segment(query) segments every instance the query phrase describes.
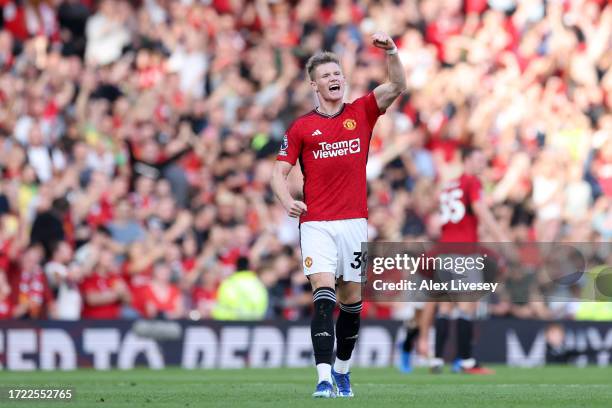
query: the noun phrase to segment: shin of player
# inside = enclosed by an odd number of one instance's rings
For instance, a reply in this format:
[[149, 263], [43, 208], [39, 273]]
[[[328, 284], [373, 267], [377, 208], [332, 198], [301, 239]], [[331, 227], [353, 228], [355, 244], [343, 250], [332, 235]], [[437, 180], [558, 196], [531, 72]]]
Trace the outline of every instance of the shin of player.
[[[335, 383], [339, 390], [344, 389], [348, 395], [341, 396], [353, 396], [348, 377], [352, 352], [358, 338], [360, 323], [360, 315], [362, 308], [360, 282], [346, 282], [342, 280], [338, 281], [339, 314], [334, 328], [333, 314], [336, 303], [336, 293], [334, 289], [334, 275], [330, 273], [315, 273], [309, 276], [313, 289], [313, 299], [314, 307], [311, 325], [311, 335], [318, 378], [318, 383]], [[332, 368], [334, 341], [337, 345], [336, 358]]]
[[333, 314], [336, 304], [336, 293], [334, 288], [335, 284], [331, 273], [317, 273], [310, 276], [310, 280], [313, 287], [313, 313], [311, 323], [311, 336], [319, 383], [326, 382], [332, 385], [331, 368], [335, 338]]
[[340, 304], [339, 306], [340, 310], [336, 325], [336, 339], [337, 347], [336, 358], [333, 369], [334, 374], [349, 374], [351, 356], [359, 335], [360, 323], [360, 315], [362, 310], [361, 291], [360, 283], [342, 281], [339, 285]]

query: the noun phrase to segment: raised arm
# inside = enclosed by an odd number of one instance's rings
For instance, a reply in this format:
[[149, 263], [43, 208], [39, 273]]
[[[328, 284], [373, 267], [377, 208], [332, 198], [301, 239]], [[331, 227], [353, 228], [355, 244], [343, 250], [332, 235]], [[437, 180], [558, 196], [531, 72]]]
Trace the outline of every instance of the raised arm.
[[486, 203], [482, 199], [473, 203], [472, 206], [474, 212], [478, 218], [478, 221], [482, 223], [492, 236], [497, 242], [509, 242], [511, 241], [499, 224], [496, 220], [493, 214]]
[[382, 112], [387, 109], [399, 95], [407, 89], [404, 67], [402, 65], [397, 52], [397, 48], [390, 36], [384, 33], [376, 33], [372, 35], [373, 45], [386, 51], [389, 77], [387, 82], [380, 85], [374, 89], [374, 94], [379, 108]]
[[289, 163], [282, 161], [276, 161], [273, 171], [271, 185], [273, 192], [291, 217], [298, 217], [303, 213], [307, 211], [307, 207], [305, 203], [294, 199], [290, 194], [287, 179], [289, 173], [293, 166]]

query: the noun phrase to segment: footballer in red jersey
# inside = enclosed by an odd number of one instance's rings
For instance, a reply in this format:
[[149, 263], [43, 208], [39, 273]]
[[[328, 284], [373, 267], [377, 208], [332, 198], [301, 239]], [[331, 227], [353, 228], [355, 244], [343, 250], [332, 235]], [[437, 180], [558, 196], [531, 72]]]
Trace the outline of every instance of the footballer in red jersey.
[[482, 150], [471, 148], [463, 148], [461, 152], [464, 170], [460, 177], [445, 184], [441, 190], [439, 202], [442, 227], [439, 242], [446, 243], [456, 242], [463, 243], [473, 243], [478, 242], [478, 227], [480, 221], [496, 242], [507, 242], [506, 236], [499, 226], [483, 198], [482, 184], [478, 176], [486, 167], [486, 158]]
[[478, 242], [478, 220], [471, 205], [480, 201], [482, 194], [482, 185], [477, 176], [463, 173], [458, 179], [448, 182], [443, 188], [440, 194], [440, 215], [442, 224], [441, 229], [440, 242]]
[[277, 160], [295, 165], [298, 158], [304, 177], [304, 202], [309, 210], [300, 215], [300, 223], [312, 221], [326, 221], [367, 218], [366, 166], [371, 135], [377, 119], [381, 114], [374, 93], [371, 92], [350, 103], [345, 103], [335, 115], [326, 115], [316, 109], [294, 121], [285, 136]]
[[[300, 239], [304, 271], [312, 285], [314, 310], [311, 326], [311, 336], [319, 380], [313, 397], [353, 397], [349, 376], [349, 363], [359, 330], [361, 308], [361, 268], [350, 266], [360, 252], [362, 243], [367, 241], [367, 205], [366, 166], [371, 136], [377, 119], [406, 88], [405, 74], [393, 41], [387, 34], [377, 33], [372, 36], [372, 45], [386, 51], [389, 80], [351, 103], [344, 103], [345, 79], [337, 56], [328, 52], [322, 52], [310, 57], [306, 67], [311, 86], [317, 97], [319, 104], [313, 111], [295, 120], [284, 136], [272, 177], [272, 189], [291, 217], [300, 217]], [[298, 160], [304, 177], [303, 202], [291, 196], [287, 183], [287, 176]], [[336, 303], [336, 284], [341, 311], [334, 328], [333, 313]], [[337, 343], [337, 356], [332, 370], [331, 364], [335, 338]]]
[[[467, 147], [462, 149], [463, 173], [460, 177], [445, 184], [441, 189], [439, 203], [441, 226], [440, 244], [435, 250], [438, 257], [450, 250], [452, 256], [468, 256], [482, 253], [482, 249], [478, 247], [478, 229], [481, 222], [496, 242], [508, 242], [506, 235], [498, 224], [483, 197], [482, 185], [478, 176], [486, 168], [486, 157], [481, 150]], [[473, 321], [477, 305], [477, 301], [439, 302], [429, 301], [419, 317], [420, 323], [408, 337], [412, 342], [419, 336], [419, 348], [422, 353], [426, 351], [427, 335], [437, 309], [438, 313], [435, 322], [435, 358], [432, 365], [432, 372], [440, 372], [443, 364], [443, 355], [449, 332], [450, 318], [453, 313], [457, 316], [457, 358], [453, 366], [453, 371], [474, 374], [490, 374], [492, 371], [479, 366], [472, 355]], [[402, 354], [402, 371], [409, 371], [410, 354]], [[482, 271], [473, 271], [473, 279], [479, 281], [483, 279]], [[404, 345], [404, 353], [410, 353], [412, 345]], [[454, 243], [465, 245], [452, 245]]]

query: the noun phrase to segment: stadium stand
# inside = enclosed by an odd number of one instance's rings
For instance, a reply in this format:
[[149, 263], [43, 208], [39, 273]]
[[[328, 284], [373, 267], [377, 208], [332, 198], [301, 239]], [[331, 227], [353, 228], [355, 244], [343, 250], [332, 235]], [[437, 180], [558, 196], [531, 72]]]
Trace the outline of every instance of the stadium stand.
[[[150, 316], [209, 318], [214, 314], [218, 287], [236, 271], [238, 259], [248, 258], [248, 267], [268, 290], [266, 318], [300, 319], [310, 313], [309, 285], [302, 273], [296, 221], [287, 217], [268, 187], [275, 155], [288, 124], [312, 107], [313, 97], [303, 71], [305, 60], [317, 49], [338, 52], [350, 81], [347, 100], [364, 94], [384, 78], [383, 64], [372, 64], [385, 56], [367, 43], [367, 36], [378, 28], [393, 35], [408, 73], [409, 91], [380, 120], [373, 135], [368, 172], [371, 240], [435, 240], [439, 229], [434, 187], [459, 172], [459, 147], [466, 144], [483, 147], [490, 164], [482, 178], [495, 213], [515, 242], [607, 242], [612, 235], [612, 3], [604, 1], [366, 1], [316, 1], [214, 0], [210, 2], [157, 0], [131, 1], [28, 1], [0, 0], [0, 272], [0, 318], [66, 319]], [[549, 304], [546, 290], [531, 282], [514, 282], [532, 288], [532, 302], [513, 304], [510, 293], [489, 309], [492, 315], [551, 318], [590, 317], [573, 303]], [[365, 316], [395, 317], [394, 305], [366, 304]], [[300, 174], [291, 174], [294, 192], [301, 191]], [[610, 263], [612, 252], [598, 254], [601, 263]], [[581, 287], [571, 289], [578, 298]]]

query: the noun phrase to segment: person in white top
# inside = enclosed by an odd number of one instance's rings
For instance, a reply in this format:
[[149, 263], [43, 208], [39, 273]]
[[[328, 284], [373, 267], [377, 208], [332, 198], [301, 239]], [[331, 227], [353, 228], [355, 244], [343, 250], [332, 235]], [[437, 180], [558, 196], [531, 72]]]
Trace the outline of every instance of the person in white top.
[[82, 270], [74, 263], [70, 263], [73, 253], [72, 249], [68, 243], [64, 241], [59, 241], [53, 247], [51, 261], [45, 265], [44, 270], [51, 289], [56, 293], [56, 309], [54, 318], [61, 320], [77, 320], [81, 317], [82, 299], [78, 288], [78, 284], [82, 275]]
[[99, 65], [105, 65], [114, 62], [120, 58], [123, 47], [129, 44], [130, 38], [130, 32], [127, 27], [126, 20], [129, 16], [127, 5], [116, 2], [112, 0], [104, 0], [100, 5], [99, 11], [90, 18], [86, 24], [86, 34], [87, 42], [85, 54], [85, 59], [88, 64]]

